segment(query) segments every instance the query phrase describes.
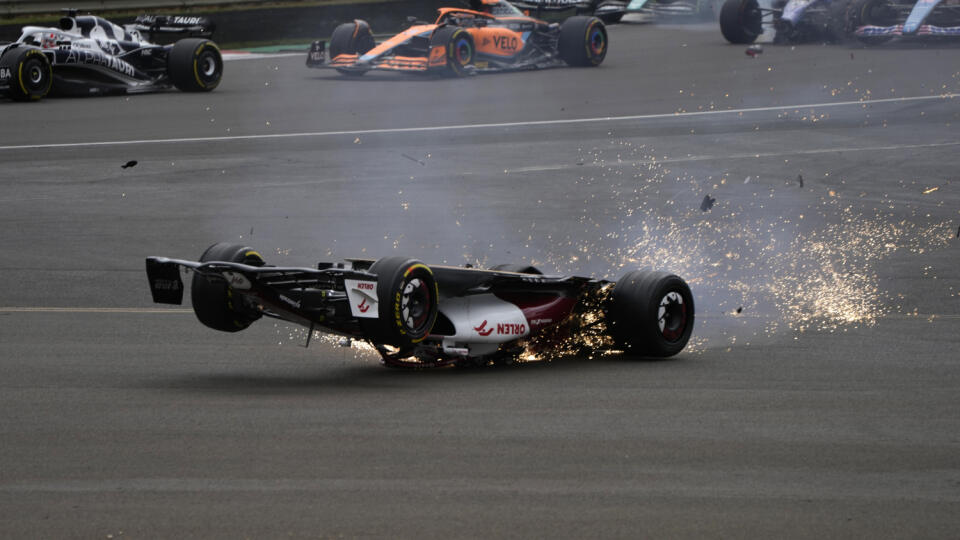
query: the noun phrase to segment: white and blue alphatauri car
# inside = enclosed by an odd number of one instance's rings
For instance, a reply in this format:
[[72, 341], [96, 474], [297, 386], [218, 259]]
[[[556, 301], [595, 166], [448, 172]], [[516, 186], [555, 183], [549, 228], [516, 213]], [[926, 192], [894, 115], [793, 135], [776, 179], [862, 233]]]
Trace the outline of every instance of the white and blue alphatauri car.
[[[82, 95], [157, 91], [174, 87], [184, 91], [211, 91], [218, 85], [222, 76], [223, 63], [219, 48], [208, 38], [214, 27], [206, 17], [149, 15], [138, 17], [134, 23], [122, 27], [97, 16], [77, 16], [75, 11], [69, 11], [59, 22], [59, 27], [25, 26], [17, 42], [0, 44], [0, 95], [20, 101], [37, 101], [51, 93], [62, 95]], [[189, 36], [167, 45], [152, 44], [143, 37], [155, 34], [178, 34]]]

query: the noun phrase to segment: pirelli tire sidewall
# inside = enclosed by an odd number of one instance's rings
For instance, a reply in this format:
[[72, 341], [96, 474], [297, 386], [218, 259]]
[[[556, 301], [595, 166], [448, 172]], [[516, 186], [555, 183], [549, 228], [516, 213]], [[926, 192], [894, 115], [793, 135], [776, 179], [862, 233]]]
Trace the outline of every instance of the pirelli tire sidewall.
[[223, 60], [219, 49], [212, 41], [198, 38], [188, 38], [177, 41], [170, 50], [167, 61], [168, 73], [171, 81], [177, 89], [186, 92], [202, 92], [214, 90], [220, 83], [223, 73]]
[[632, 271], [617, 281], [611, 294], [606, 315], [607, 325], [611, 336], [618, 347], [623, 349], [627, 354], [651, 357], [670, 357], [683, 350], [690, 338], [694, 326], [695, 312], [693, 296], [686, 282], [676, 275], [658, 271]]
[[575, 16], [567, 19], [562, 23], [558, 40], [558, 53], [562, 60], [571, 66], [584, 67], [595, 67], [600, 65], [605, 58], [608, 48], [608, 35], [605, 25], [599, 18], [590, 16]]
[[436, 47], [442, 47], [445, 52], [446, 63], [443, 67], [435, 68], [434, 72], [442, 75], [455, 76], [463, 76], [469, 73], [469, 68], [476, 62], [476, 47], [472, 36], [467, 30], [454, 26], [440, 26], [431, 37], [430, 46], [431, 51]]
[[6, 82], [9, 86], [7, 92], [10, 98], [19, 101], [38, 101], [50, 93], [53, 83], [53, 71], [49, 60], [40, 49], [28, 47], [18, 47], [12, 50], [8, 50], [0, 62], [0, 69], [9, 70], [10, 77]]
[[377, 276], [378, 320], [368, 319], [364, 321], [364, 329], [371, 341], [377, 344], [406, 348], [423, 341], [430, 333], [436, 321], [438, 313], [438, 286], [430, 268], [418, 260], [405, 257], [387, 257], [377, 260], [371, 267], [369, 271]]
[[[238, 293], [223, 280], [209, 279], [201, 275], [194, 273], [191, 285], [191, 299], [194, 312], [200, 322], [210, 328], [225, 332], [236, 332], [245, 329], [263, 315], [245, 305]], [[220, 261], [241, 263], [251, 266], [264, 266], [264, 260], [260, 254], [250, 247], [237, 244], [218, 243], [209, 247], [200, 258], [200, 262]]]

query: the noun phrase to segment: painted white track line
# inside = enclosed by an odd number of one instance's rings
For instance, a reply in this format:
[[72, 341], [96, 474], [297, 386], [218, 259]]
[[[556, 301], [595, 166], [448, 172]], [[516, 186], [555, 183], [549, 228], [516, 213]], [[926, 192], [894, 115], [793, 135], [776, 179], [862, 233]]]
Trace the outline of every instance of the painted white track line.
[[[730, 160], [756, 159], [778, 157], [788, 157], [802, 155], [813, 155], [846, 152], [896, 151], [903, 150], [960, 146], [960, 141], [953, 141], [949, 142], [855, 147], [836, 147], [802, 150], [788, 150], [780, 152], [759, 152], [722, 155], [693, 155], [678, 157], [669, 157], [661, 159], [628, 160], [612, 161], [609, 164], [626, 165], [642, 165]], [[513, 169], [505, 169], [506, 174], [515, 173], [549, 171], [575, 169], [595, 165], [591, 163], [582, 165], [566, 164], [521, 167]]]
[[865, 107], [878, 104], [953, 100], [960, 95], [950, 93], [938, 95], [875, 99], [867, 101], [853, 101], [787, 105], [749, 108], [686, 112], [571, 119], [492, 123], [356, 130], [245, 135], [115, 141], [111, 141], [0, 146], [0, 151], [39, 149], [102, 147], [134, 145], [209, 142], [230, 142], [234, 141], [337, 136], [350, 136], [420, 132], [462, 131], [471, 130], [560, 125], [568, 125], [604, 122], [608, 123], [675, 118], [679, 119], [723, 115], [739, 115], [760, 112], [782, 111], [796, 109], [815, 109], [834, 108], [854, 106]]

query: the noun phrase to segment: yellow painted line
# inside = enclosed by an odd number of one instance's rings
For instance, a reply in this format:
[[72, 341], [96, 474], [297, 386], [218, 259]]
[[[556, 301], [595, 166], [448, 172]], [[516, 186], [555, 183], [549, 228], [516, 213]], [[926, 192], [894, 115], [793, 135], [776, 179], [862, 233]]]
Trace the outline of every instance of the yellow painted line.
[[124, 313], [128, 314], [133, 313], [172, 313], [176, 314], [191, 313], [191, 309], [138, 308], [107, 308], [85, 307], [0, 307], [0, 313], [75, 313]]

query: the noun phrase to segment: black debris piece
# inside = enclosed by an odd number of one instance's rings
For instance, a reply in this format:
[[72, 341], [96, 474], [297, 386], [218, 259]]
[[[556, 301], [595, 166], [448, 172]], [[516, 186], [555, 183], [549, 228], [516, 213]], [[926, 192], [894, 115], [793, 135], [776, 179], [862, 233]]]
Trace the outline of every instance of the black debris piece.
[[135, 160], [130, 160], [120, 167], [124, 169], [135, 167], [138, 163], [139, 162]]
[[957, 238], [960, 238], [960, 227], [958, 227], [957, 236]]
[[797, 181], [798, 182], [800, 187], [803, 188], [804, 186], [804, 182], [802, 176], [802, 174], [798, 174]]
[[741, 306], [736, 309], [736, 313], [738, 314], [742, 313], [743, 307]]
[[402, 156], [410, 160], [418, 163], [422, 166], [426, 166], [426, 163], [423, 161], [408, 155], [404, 153], [401, 153]]
[[706, 212], [710, 210], [716, 201], [717, 200], [709, 195], [705, 195], [705, 196], [700, 206], [700, 211]]

